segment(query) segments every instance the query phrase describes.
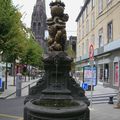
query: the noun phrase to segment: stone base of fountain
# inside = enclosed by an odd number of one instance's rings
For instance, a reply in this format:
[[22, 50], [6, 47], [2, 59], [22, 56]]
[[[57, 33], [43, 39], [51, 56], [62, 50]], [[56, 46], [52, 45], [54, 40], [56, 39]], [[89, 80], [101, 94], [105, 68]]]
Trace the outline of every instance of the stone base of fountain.
[[24, 120], [89, 120], [89, 111], [88, 107], [90, 103], [89, 102], [85, 95], [85, 93], [84, 91], [75, 81], [69, 74], [69, 72], [71, 69], [71, 64], [72, 60], [70, 57], [69, 58], [65, 52], [51, 52], [44, 60], [44, 64], [45, 74], [43, 78], [37, 83], [37, 85], [32, 88], [31, 88], [29, 96], [25, 99], [25, 103], [26, 103], [24, 110]]
[[56, 106], [57, 107], [53, 106], [55, 107], [43, 106], [41, 104], [41, 106], [37, 104], [35, 106], [35, 101], [31, 101], [33, 102], [28, 102], [26, 105], [24, 115], [24, 120], [89, 120], [89, 110], [87, 106], [84, 102], [80, 101], [74, 101], [73, 105], [68, 107], [69, 106], [65, 107], [61, 106], [63, 107], [58, 106], [60, 107]]

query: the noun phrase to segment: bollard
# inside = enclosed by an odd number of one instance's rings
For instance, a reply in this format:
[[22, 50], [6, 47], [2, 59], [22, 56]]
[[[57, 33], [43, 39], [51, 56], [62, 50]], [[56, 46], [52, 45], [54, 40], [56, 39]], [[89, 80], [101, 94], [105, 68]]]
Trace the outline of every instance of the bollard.
[[30, 83], [28, 86], [28, 94], [30, 94]]
[[113, 96], [109, 96], [109, 102], [107, 103], [111, 104], [114, 104], [113, 100]]
[[117, 102], [115, 106], [113, 107], [116, 109], [120, 109], [120, 86], [118, 91], [117, 98]]
[[16, 77], [16, 97], [21, 97], [21, 89], [22, 81], [22, 77], [21, 73], [18, 73]]

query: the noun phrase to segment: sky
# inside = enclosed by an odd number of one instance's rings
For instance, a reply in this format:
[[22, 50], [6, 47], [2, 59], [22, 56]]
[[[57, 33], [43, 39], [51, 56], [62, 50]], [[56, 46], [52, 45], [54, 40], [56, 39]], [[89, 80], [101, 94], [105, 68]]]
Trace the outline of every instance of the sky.
[[[80, 11], [80, 9], [83, 4], [83, 0], [60, 0], [65, 3], [66, 7], [65, 8], [65, 14], [66, 12], [69, 16], [69, 20], [66, 25], [66, 28], [68, 36], [75, 35], [76, 35], [77, 27], [77, 23], [75, 21]], [[15, 6], [17, 5], [23, 16], [22, 19], [23, 23], [28, 27], [32, 26], [31, 25], [31, 17], [33, 10], [33, 8], [36, 2], [36, 0], [12, 0]], [[48, 18], [52, 17], [50, 15], [50, 9], [49, 5], [52, 0], [47, 0], [46, 1], [46, 10], [47, 18]], [[53, 0], [54, 1], [56, 0]]]

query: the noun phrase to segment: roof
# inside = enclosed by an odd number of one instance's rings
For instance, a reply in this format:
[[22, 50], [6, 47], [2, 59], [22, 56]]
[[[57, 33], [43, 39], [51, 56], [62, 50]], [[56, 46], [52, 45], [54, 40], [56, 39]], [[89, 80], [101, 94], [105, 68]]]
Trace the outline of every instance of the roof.
[[87, 5], [89, 4], [90, 0], [86, 0], [83, 6], [82, 7], [82, 8], [77, 18], [76, 17], [76, 22], [77, 22], [83, 13]]

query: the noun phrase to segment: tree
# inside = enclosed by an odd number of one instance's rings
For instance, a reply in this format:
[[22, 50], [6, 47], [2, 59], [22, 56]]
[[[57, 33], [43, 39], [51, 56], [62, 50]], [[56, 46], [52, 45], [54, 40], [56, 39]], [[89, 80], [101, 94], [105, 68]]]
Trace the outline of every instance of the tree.
[[[21, 58], [22, 63], [26, 65], [26, 66], [30, 65], [36, 67], [41, 67], [42, 65], [42, 59], [43, 51], [41, 47], [36, 41], [32, 35], [31, 31], [29, 29], [27, 30], [28, 34], [29, 37], [27, 38], [26, 45], [26, 49], [22, 57], [21, 56], [22, 60]], [[25, 81], [26, 79], [26, 74], [27, 70], [26, 72], [24, 70], [25, 77]]]
[[17, 35], [19, 31], [19, 27], [18, 27], [20, 23], [20, 17], [21, 17], [19, 12], [17, 10], [12, 4], [11, 0], [0, 0], [0, 48], [3, 52], [4, 51], [6, 50], [7, 42]]
[[26, 51], [23, 57], [22, 62], [25, 63], [29, 64], [30, 65], [37, 66], [41, 66], [42, 64], [42, 59], [43, 51], [40, 45], [30, 36], [30, 37], [27, 42], [26, 45]]
[[22, 52], [21, 53], [21, 49], [23, 52], [21, 45], [19, 44], [23, 43], [19, 41], [23, 41], [22, 38], [25, 39], [25, 36], [22, 25], [20, 18], [21, 20], [21, 14], [22, 13], [18, 12], [17, 8], [12, 5], [12, 1], [10, 0], [0, 0], [0, 51], [4, 51], [3, 52], [4, 61], [6, 62], [6, 82], [5, 87], [7, 90], [7, 62], [13, 61], [12, 62], [19, 57]]
[[[73, 46], [69, 45], [68, 44], [66, 52], [68, 55], [69, 56], [72, 58], [75, 58], [75, 53], [72, 49], [72, 47]], [[76, 63], [72, 62], [71, 67], [72, 71], [75, 71], [75, 64]]]

